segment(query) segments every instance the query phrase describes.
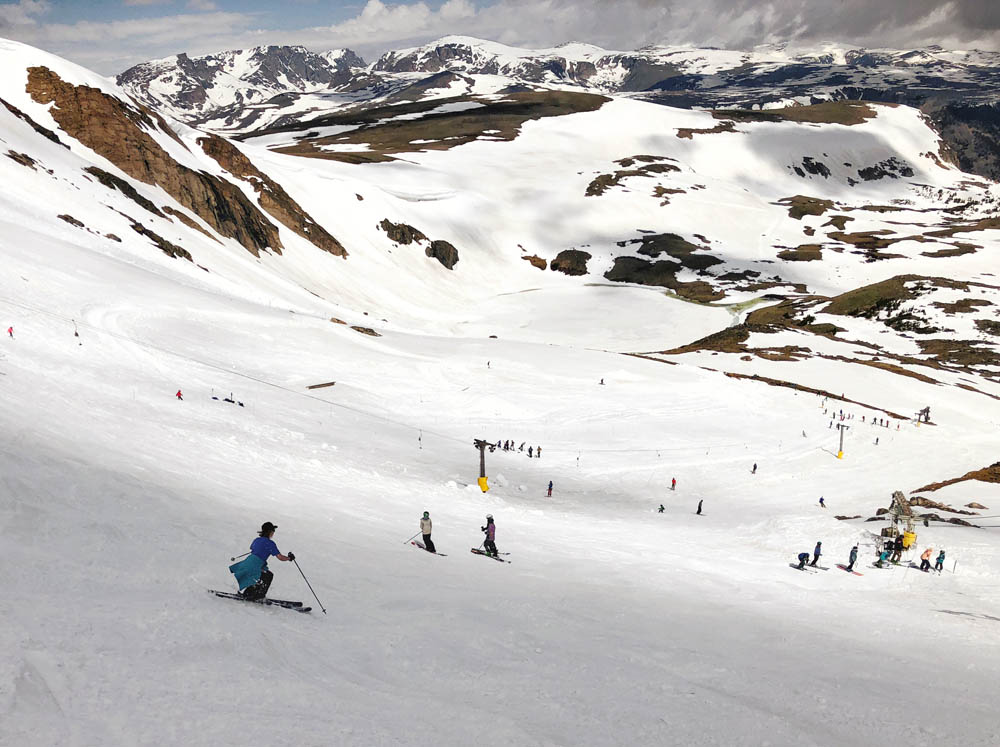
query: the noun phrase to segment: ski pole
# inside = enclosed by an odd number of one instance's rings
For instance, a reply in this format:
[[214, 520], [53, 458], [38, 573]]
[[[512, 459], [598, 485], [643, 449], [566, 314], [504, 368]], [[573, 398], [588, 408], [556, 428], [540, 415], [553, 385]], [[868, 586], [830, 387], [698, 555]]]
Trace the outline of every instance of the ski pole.
[[317, 602], [325, 615], [327, 612], [318, 598], [310, 584], [298, 564], [297, 560], [293, 560], [297, 568], [313, 594]]
[[231, 561], [234, 561], [240, 558], [242, 558], [250, 554], [250, 552], [247, 552], [242, 555], [234, 557], [231, 557]]
[[407, 544], [406, 543], [411, 541], [421, 534], [420, 530], [419, 532], [417, 533], [410, 538], [406, 540], [404, 540], [403, 544]]

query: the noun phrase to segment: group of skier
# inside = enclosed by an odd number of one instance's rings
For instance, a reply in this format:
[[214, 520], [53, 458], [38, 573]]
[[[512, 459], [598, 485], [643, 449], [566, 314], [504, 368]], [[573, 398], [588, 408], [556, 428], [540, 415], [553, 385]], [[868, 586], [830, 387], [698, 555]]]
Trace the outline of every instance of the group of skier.
[[[893, 542], [887, 542], [880, 550], [878, 559], [873, 563], [874, 567], [883, 568], [886, 562], [898, 564], [904, 549], [902, 537], [897, 536]], [[796, 568], [803, 570], [807, 564], [811, 567], [816, 567], [822, 552], [822, 542], [818, 541], [815, 546], [810, 562], [810, 553], [806, 552], [799, 553], [797, 557], [798, 561]], [[921, 555], [921, 561], [920, 570], [927, 572], [931, 570], [930, 558], [933, 554], [933, 548], [927, 548]], [[849, 572], [853, 572], [858, 556], [858, 545], [854, 544], [850, 552], [848, 565], [840, 567]], [[936, 560], [934, 570], [942, 572], [946, 554], [944, 550], [940, 550]]]
[[[515, 451], [524, 452], [525, 448], [526, 442], [522, 442], [518, 447], [513, 440], [505, 440], [497, 442], [495, 446], [490, 446], [491, 451], [494, 449], [499, 449], [505, 451]], [[527, 450], [529, 458], [535, 457], [540, 459], [541, 451], [541, 445], [533, 447], [528, 445]]]

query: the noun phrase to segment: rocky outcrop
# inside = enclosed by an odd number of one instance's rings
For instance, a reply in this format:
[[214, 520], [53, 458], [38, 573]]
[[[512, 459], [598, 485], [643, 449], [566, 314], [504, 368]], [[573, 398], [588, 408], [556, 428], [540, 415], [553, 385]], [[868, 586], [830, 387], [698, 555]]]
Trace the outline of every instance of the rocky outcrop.
[[447, 269], [452, 270], [454, 266], [459, 260], [458, 251], [453, 245], [446, 241], [442, 240], [436, 240], [431, 242], [430, 246], [425, 250], [425, 254], [429, 257], [436, 259]]
[[536, 255], [531, 255], [529, 256], [522, 256], [521, 258], [529, 262], [533, 266], [538, 269], [542, 270], [546, 270], [548, 264], [546, 260]]
[[68, 148], [66, 144], [62, 142], [56, 134], [50, 130], [38, 124], [29, 116], [22, 111], [5, 100], [0, 97], [0, 102], [7, 110], [30, 126], [34, 131], [52, 142]]
[[61, 220], [79, 228], [85, 228], [85, 224], [72, 216], [67, 214], [61, 214], [56, 216]]
[[592, 255], [585, 251], [569, 249], [561, 251], [551, 262], [550, 266], [552, 271], [558, 271], [571, 276], [578, 276], [587, 274], [587, 262], [591, 259]]
[[173, 258], [180, 257], [193, 262], [192, 255], [181, 247], [170, 242], [141, 224], [136, 222], [130, 226], [134, 231], [148, 238], [165, 254]]
[[96, 166], [92, 166], [83, 169], [96, 178], [101, 184], [110, 189], [117, 190], [149, 212], [159, 217], [166, 217], [150, 200], [140, 195], [130, 183]]
[[47, 67], [30, 67], [28, 71], [27, 91], [38, 104], [55, 104], [49, 111], [63, 131], [114, 164], [130, 177], [162, 188], [182, 205], [193, 212], [221, 235], [235, 240], [257, 257], [262, 249], [280, 253], [282, 247], [277, 229], [249, 200], [238, 187], [216, 176], [191, 169], [176, 162], [146, 131], [158, 128], [172, 137], [177, 137], [163, 122], [146, 110], [140, 110], [94, 88], [69, 84]]
[[427, 240], [427, 236], [414, 227], [407, 224], [397, 224], [393, 223], [387, 219], [383, 219], [378, 226], [385, 231], [389, 239], [398, 244], [405, 245], [422, 242]]
[[347, 253], [342, 244], [321, 226], [296, 202], [287, 193], [282, 186], [258, 169], [253, 164], [243, 153], [230, 142], [218, 136], [212, 135], [198, 139], [199, 145], [229, 173], [251, 184], [257, 193], [262, 208], [278, 221], [319, 248], [337, 256], [346, 258]]

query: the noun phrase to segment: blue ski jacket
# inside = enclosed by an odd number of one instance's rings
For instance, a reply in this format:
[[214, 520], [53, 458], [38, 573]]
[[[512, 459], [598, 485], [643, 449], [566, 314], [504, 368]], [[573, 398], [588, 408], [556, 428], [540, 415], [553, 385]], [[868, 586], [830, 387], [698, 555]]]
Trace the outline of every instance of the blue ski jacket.
[[234, 574], [239, 585], [241, 591], [254, 584], [260, 579], [262, 571], [267, 569], [266, 562], [256, 555], [251, 554], [241, 561], [229, 566], [229, 570]]

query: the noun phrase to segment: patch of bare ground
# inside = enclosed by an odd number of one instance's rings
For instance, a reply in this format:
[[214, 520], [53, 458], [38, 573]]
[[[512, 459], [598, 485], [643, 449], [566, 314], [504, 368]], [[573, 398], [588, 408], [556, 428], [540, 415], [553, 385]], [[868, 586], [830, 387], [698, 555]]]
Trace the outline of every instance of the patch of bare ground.
[[[491, 140], [514, 140], [525, 122], [542, 118], [597, 110], [610, 99], [598, 95], [565, 91], [532, 91], [506, 94], [500, 101], [476, 100], [485, 105], [471, 110], [429, 113], [445, 103], [471, 100], [464, 97], [417, 102], [328, 115], [310, 121], [254, 132], [253, 137], [284, 132], [305, 132], [296, 144], [275, 149], [278, 153], [333, 160], [356, 164], [392, 161], [396, 154], [418, 151], [445, 150], [474, 141], [490, 129]], [[322, 137], [310, 136], [307, 130], [338, 125], [354, 126], [359, 128], [344, 134]], [[368, 150], [359, 152], [329, 150], [341, 145], [368, 145]], [[427, 115], [411, 119], [402, 119], [400, 115], [423, 114]], [[434, 141], [414, 145], [412, 141]]]
[[307, 390], [312, 390], [330, 387], [335, 385], [337, 383], [334, 381], [329, 382], [311, 385], [307, 386]]
[[952, 508], [950, 505], [943, 504], [924, 497], [913, 497], [909, 499], [909, 506], [918, 506], [924, 508], [929, 508], [964, 515], [979, 515], [975, 512]]
[[968, 297], [959, 300], [953, 303], [937, 302], [932, 303], [932, 306], [936, 307], [949, 314], [964, 313], [970, 313], [975, 311], [977, 307], [989, 306], [994, 305], [990, 301], [983, 299]]
[[9, 158], [15, 161], [15, 162], [32, 170], [36, 170], [36, 161], [28, 155], [23, 153], [17, 152], [9, 149], [5, 155]]
[[578, 276], [587, 274], [587, 263], [592, 256], [590, 253], [580, 250], [571, 249], [560, 251], [550, 264], [550, 269], [554, 271], [558, 271], [571, 276]]
[[681, 282], [675, 277], [681, 266], [678, 262], [664, 260], [652, 262], [636, 257], [619, 257], [614, 260], [614, 266], [603, 276], [613, 282], [623, 282], [662, 287], [669, 289], [681, 297], [692, 301], [707, 302], [718, 301], [725, 297], [725, 293], [704, 281]]
[[150, 239], [156, 247], [169, 257], [175, 258], [179, 257], [193, 262], [193, 259], [189, 252], [181, 247], [167, 240], [144, 226], [141, 223], [135, 222], [130, 226], [136, 232]]
[[711, 128], [677, 128], [676, 137], [684, 139], [693, 139], [694, 134], [700, 135], [715, 134], [727, 132], [731, 133], [736, 131], [735, 126], [735, 122], [729, 119], [723, 121]]
[[983, 247], [974, 244], [959, 242], [948, 249], [942, 249], [931, 252], [921, 252], [921, 255], [934, 258], [954, 257], [974, 253]]
[[778, 258], [788, 261], [814, 261], [822, 259], [822, 246], [818, 244], [806, 244], [793, 248], [785, 249], [777, 253]]
[[961, 482], [972, 480], [989, 483], [1000, 483], [1000, 462], [996, 462], [989, 466], [978, 470], [973, 470], [960, 477], [950, 479], [926, 485], [912, 491], [911, 493], [933, 492], [945, 487]]
[[653, 191], [653, 196], [658, 199], [662, 200], [660, 204], [662, 206], [666, 206], [670, 203], [669, 196], [676, 194], [684, 194], [686, 190], [677, 188], [667, 188], [657, 184]]
[[805, 195], [797, 195], [780, 199], [775, 204], [787, 207], [789, 215], [792, 219], [800, 220], [804, 216], [808, 215], [815, 216], [821, 216], [827, 211], [833, 209], [834, 205], [833, 201], [827, 199], [804, 196]]
[[973, 368], [979, 366], [1000, 366], [1000, 354], [994, 348], [986, 347], [987, 343], [973, 340], [953, 340], [937, 338], [926, 340], [916, 340], [923, 354], [927, 355], [944, 365], [955, 366], [962, 368]]
[[546, 270], [548, 264], [546, 260], [536, 255], [529, 256], [522, 256], [521, 258], [527, 261], [534, 267], [541, 270]]
[[755, 110], [716, 110], [712, 112], [714, 118], [722, 120], [733, 120], [739, 122], [787, 122], [833, 124], [840, 124], [850, 126], [860, 124], [877, 116], [876, 112], [870, 105], [856, 101], [838, 101], [836, 102], [827, 102], [806, 106], [793, 106], [781, 109]]
[[982, 319], [977, 319], [975, 322], [975, 326], [981, 331], [994, 336], [1000, 336], [1000, 323], [994, 320]]
[[360, 333], [370, 336], [377, 337], [381, 337], [382, 335], [371, 328], [362, 326], [352, 325], [350, 328]]
[[[602, 174], [591, 181], [585, 193], [587, 197], [601, 196], [609, 189], [620, 185], [623, 180], [632, 177], [645, 177], [679, 171], [678, 167], [670, 163], [651, 163], [632, 169], [626, 169], [618, 170], [611, 174]], [[631, 161], [631, 159], [622, 159], [626, 161]]]
[[834, 360], [868, 366], [899, 375], [908, 377], [926, 383], [936, 385], [941, 383], [930, 377], [905, 368], [901, 366], [883, 361], [849, 358], [844, 356], [822, 355], [818, 357], [830, 360]]
[[830, 216], [829, 220], [821, 227], [834, 227], [839, 231], [845, 231], [847, 222], [855, 220], [853, 217], [841, 215]]

